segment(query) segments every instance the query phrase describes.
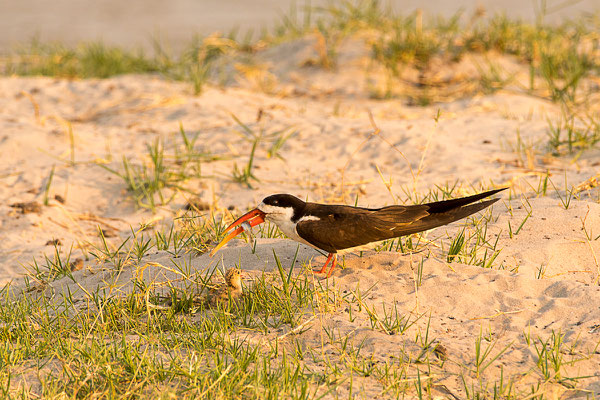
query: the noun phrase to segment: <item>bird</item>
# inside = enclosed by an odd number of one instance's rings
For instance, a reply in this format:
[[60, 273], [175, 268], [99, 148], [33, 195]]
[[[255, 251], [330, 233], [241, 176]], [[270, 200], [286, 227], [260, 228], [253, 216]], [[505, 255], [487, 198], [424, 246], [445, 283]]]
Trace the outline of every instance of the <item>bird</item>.
[[267, 220], [275, 224], [288, 237], [296, 241], [329, 253], [325, 263], [321, 269], [314, 273], [324, 273], [328, 265], [331, 264], [327, 277], [331, 276], [335, 268], [338, 253], [356, 250], [370, 244], [432, 229], [464, 218], [486, 208], [500, 199], [498, 198], [478, 202], [507, 188], [502, 188], [487, 191], [470, 196], [416, 205], [393, 205], [380, 208], [367, 208], [344, 205], [335, 205], [306, 202], [290, 194], [274, 194], [264, 198], [259, 205], [239, 218], [226, 228], [225, 232], [231, 231], [210, 253], [211, 257], [230, 240], [242, 232]]
[[220, 303], [224, 303], [230, 300], [235, 301], [242, 296], [241, 274], [241, 270], [237, 268], [230, 268], [225, 275], [225, 285], [218, 288], [210, 293], [209, 292], [208, 301], [209, 305], [216, 306]]

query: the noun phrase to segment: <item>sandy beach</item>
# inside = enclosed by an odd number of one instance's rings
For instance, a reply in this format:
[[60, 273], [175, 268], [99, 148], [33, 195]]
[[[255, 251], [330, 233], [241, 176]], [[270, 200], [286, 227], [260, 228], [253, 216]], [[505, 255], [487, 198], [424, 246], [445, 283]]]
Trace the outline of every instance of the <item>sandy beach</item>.
[[[60, 308], [67, 296], [77, 309], [88, 309], [92, 291], [124, 298], [136, 292], [140, 280], [164, 295], [187, 284], [180, 271], [200, 275], [236, 266], [241, 267], [246, 291], [261, 279], [280, 281], [277, 261], [296, 278], [316, 288], [319, 300], [299, 311], [297, 323], [267, 330], [232, 328], [230, 339], [264, 351], [276, 342], [289, 351], [315, 351], [300, 361], [313, 374], [330, 374], [327, 363], [349, 356], [339, 348], [344, 340], [360, 351], [345, 374], [354, 380], [329, 382], [310, 380], [316, 398], [419, 398], [419, 388], [426, 388], [425, 398], [466, 398], [503, 389], [499, 398], [596, 398], [600, 393], [600, 151], [597, 145], [569, 154], [554, 154], [548, 146], [550, 121], [560, 121], [562, 106], [548, 97], [525, 91], [515, 84], [487, 94], [468, 86], [479, 81], [483, 56], [475, 53], [446, 68], [432, 68], [438, 81], [462, 80], [459, 88], [429, 92], [431, 103], [420, 106], [405, 97], [373, 98], [385, 88], [385, 71], [370, 61], [370, 47], [355, 37], [341, 41], [335, 69], [314, 65], [320, 54], [318, 34], [257, 50], [252, 63], [244, 64], [235, 55], [222, 61], [221, 75], [195, 95], [190, 85], [155, 74], [124, 75], [103, 79], [0, 76], [0, 282], [13, 292], [43, 298]], [[217, 243], [213, 221], [227, 224], [272, 193], [289, 193], [310, 201], [376, 207], [453, 198], [499, 187], [509, 187], [493, 207], [470, 218], [367, 251], [345, 255], [331, 279], [309, 273], [309, 268], [320, 266], [327, 256], [272, 232], [255, 228], [255, 242], [242, 235], [211, 258], [207, 252]], [[191, 247], [148, 250], [136, 259], [132, 245], [157, 234], [204, 224], [214, 227], [212, 236], [195, 238]], [[166, 184], [150, 198], [127, 187], [127, 167], [152, 179], [159, 150]], [[529, 70], [511, 56], [493, 53], [494, 61], [518, 82], [527, 82]], [[12, 389], [26, 387], [39, 394], [42, 389], [34, 373], [14, 369]], [[598, 77], [590, 76], [586, 114], [598, 116]], [[49, 279], [48, 267], [60, 261], [73, 263], [68, 274]], [[364, 372], [364, 366], [397, 368], [397, 378]], [[462, 233], [465, 243], [457, 257], [447, 253]], [[61, 376], [61, 367], [52, 360], [43, 372]], [[404, 323], [394, 327], [387, 315], [394, 309]], [[556, 369], [542, 363], [550, 356], [561, 360]], [[406, 70], [407, 80], [417, 79], [418, 71]], [[201, 315], [183, 315], [192, 325]], [[120, 270], [115, 269], [114, 256], [123, 260]], [[6, 320], [0, 326], [8, 332]]]

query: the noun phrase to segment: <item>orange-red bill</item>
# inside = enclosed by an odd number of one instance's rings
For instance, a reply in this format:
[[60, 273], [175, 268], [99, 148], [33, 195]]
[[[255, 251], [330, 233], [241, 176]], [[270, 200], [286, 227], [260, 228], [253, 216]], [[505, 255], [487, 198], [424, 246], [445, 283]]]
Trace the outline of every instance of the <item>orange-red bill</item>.
[[251, 228], [264, 222], [265, 213], [258, 209], [254, 209], [245, 214], [239, 218], [226, 228], [225, 231], [226, 232], [230, 230], [239, 225], [242, 225], [228, 234], [211, 252], [210, 255], [211, 257], [222, 247], [229, 241], [239, 234], [246, 230], [242, 224], [247, 221]]

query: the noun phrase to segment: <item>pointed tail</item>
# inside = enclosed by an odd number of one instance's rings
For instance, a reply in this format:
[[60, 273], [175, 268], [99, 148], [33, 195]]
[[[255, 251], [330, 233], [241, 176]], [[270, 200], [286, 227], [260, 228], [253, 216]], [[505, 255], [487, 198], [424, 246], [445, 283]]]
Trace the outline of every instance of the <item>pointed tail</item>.
[[402, 236], [435, 228], [459, 220], [476, 213], [488, 207], [500, 199], [499, 198], [487, 200], [479, 203], [470, 204], [506, 189], [506, 188], [493, 190], [466, 197], [430, 203], [424, 205], [428, 207], [427, 211], [429, 215], [409, 225], [399, 229]]

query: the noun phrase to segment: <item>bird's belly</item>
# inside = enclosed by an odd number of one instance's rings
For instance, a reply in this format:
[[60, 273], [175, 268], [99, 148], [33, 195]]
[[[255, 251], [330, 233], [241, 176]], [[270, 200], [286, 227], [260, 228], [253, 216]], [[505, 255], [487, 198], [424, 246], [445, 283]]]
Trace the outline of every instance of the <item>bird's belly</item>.
[[379, 245], [386, 240], [390, 240], [388, 239], [384, 239], [384, 240], [372, 242], [362, 245], [347, 248], [338, 250], [338, 254], [344, 254], [356, 252], [361, 251], [371, 250]]

